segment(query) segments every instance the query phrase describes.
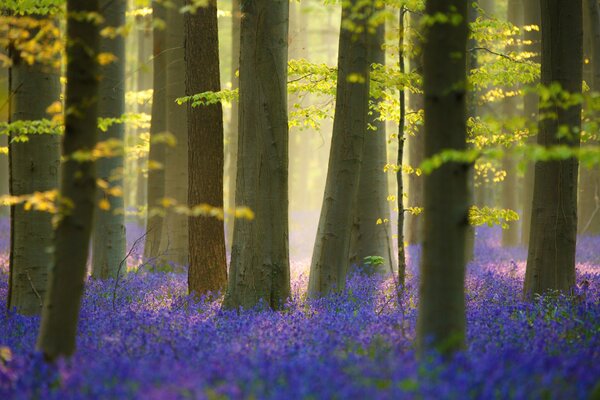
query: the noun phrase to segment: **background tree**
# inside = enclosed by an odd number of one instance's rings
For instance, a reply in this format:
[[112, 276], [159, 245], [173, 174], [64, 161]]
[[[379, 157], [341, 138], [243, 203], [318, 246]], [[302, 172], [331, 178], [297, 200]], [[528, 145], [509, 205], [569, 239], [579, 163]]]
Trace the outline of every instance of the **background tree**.
[[[575, 284], [575, 253], [577, 226], [577, 182], [578, 160], [574, 158], [565, 160], [536, 162], [530, 236], [524, 291], [526, 297], [551, 289], [569, 292]], [[542, 68], [541, 83], [546, 87], [557, 84], [568, 94], [581, 94], [583, 51], [582, 1], [578, 0], [567, 3], [556, 0], [541, 0]], [[547, 147], [560, 144], [575, 147], [579, 147], [581, 122], [581, 103], [567, 107], [559, 105], [541, 108], [546, 117], [541, 118], [537, 144]], [[561, 129], [566, 129], [566, 133], [559, 134]]]
[[[205, 105], [195, 108], [188, 104], [188, 175], [189, 179], [188, 202], [191, 206], [202, 204], [223, 208], [224, 197], [223, 188], [224, 157], [223, 130], [223, 115], [221, 102], [210, 105]], [[186, 72], [186, 94], [190, 95], [212, 91], [216, 92], [220, 90], [219, 62], [219, 47], [216, 0], [192, 13], [185, 14], [186, 45], [185, 50]], [[224, 224], [222, 220], [208, 216], [200, 216], [189, 219], [189, 246], [190, 264], [188, 274], [188, 283], [189, 291], [199, 294], [224, 289], [227, 282], [227, 269]]]
[[95, 164], [90, 156], [97, 140], [98, 68], [96, 61], [99, 45], [98, 24], [80, 16], [99, 13], [99, 2], [95, 0], [85, 1], [67, 0], [67, 25], [66, 48], [67, 64], [66, 75], [67, 79], [65, 103], [65, 134], [63, 140], [63, 155], [65, 159], [61, 165], [59, 203], [59, 220], [56, 227], [54, 243], [55, 253], [49, 276], [48, 290], [44, 304], [38, 342], [38, 347], [49, 361], [61, 356], [69, 356], [74, 352], [78, 314], [83, 290], [96, 196], [96, 177]]
[[[467, 182], [469, 174], [469, 164], [449, 161], [425, 177], [424, 194], [424, 237], [419, 295], [419, 305], [417, 327], [417, 350], [422, 354], [429, 349], [434, 348], [443, 352], [451, 352], [464, 344], [465, 325], [464, 275], [465, 271], [465, 238], [468, 225], [468, 207]], [[423, 51], [425, 107], [425, 157], [428, 158], [448, 149], [462, 151], [466, 149], [466, 50], [468, 31], [467, 0], [428, 0], [426, 4], [426, 16], [425, 39]]]
[[239, 219], [235, 223], [228, 288], [224, 303], [226, 308], [251, 308], [261, 301], [273, 308], [279, 308], [290, 294], [290, 279], [288, 237], [288, 132], [287, 105], [287, 56], [289, 5], [288, 0], [258, 0], [244, 3], [241, 27], [239, 137], [236, 194], [236, 206], [246, 206], [255, 212], [255, 219], [251, 221]]

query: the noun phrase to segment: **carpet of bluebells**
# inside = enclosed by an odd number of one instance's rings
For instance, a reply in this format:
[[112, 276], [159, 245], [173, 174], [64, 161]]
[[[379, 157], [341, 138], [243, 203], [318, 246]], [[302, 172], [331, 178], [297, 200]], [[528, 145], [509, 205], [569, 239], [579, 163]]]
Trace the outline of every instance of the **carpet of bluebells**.
[[[71, 360], [59, 362], [56, 368], [49, 368], [33, 349], [40, 319], [0, 311], [0, 399], [131, 399], [219, 399], [223, 398], [310, 399], [416, 399], [588, 399], [600, 393], [600, 238], [581, 238], [578, 249], [578, 292], [575, 299], [552, 295], [528, 303], [520, 300], [525, 264], [525, 249], [500, 249], [498, 229], [479, 229], [475, 260], [468, 266], [467, 289], [468, 348], [445, 363], [433, 355], [417, 364], [414, 351], [417, 299], [419, 248], [409, 248], [409, 279], [399, 305], [393, 280], [357, 274], [349, 278], [346, 291], [315, 302], [305, 299], [307, 262], [293, 262], [293, 294], [282, 312], [262, 311], [227, 312], [220, 309], [221, 296], [197, 300], [186, 295], [186, 275], [180, 271], [156, 268], [141, 263], [139, 248], [129, 261], [129, 272], [116, 283], [89, 280], [82, 305], [76, 353]], [[6, 309], [8, 255], [3, 252], [0, 261], [0, 308]], [[0, 242], [6, 248], [8, 231], [2, 228]], [[129, 228], [132, 239], [140, 235], [139, 229]]]

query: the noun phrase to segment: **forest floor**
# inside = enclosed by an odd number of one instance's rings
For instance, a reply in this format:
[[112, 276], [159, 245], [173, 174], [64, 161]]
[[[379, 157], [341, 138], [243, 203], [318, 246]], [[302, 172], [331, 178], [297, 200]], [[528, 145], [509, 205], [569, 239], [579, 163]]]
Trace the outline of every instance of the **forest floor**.
[[[134, 399], [215, 399], [236, 398], [299, 399], [416, 399], [586, 399], [600, 392], [600, 238], [580, 238], [578, 249], [577, 280], [581, 288], [575, 299], [551, 295], [528, 303], [521, 300], [526, 252], [522, 249], [501, 249], [499, 229], [479, 228], [475, 260], [468, 266], [466, 299], [467, 303], [468, 347], [444, 364], [435, 355], [420, 364], [415, 361], [414, 346], [417, 305], [419, 248], [409, 247], [409, 278], [400, 305], [397, 300], [393, 279], [355, 275], [350, 278], [345, 292], [317, 301], [305, 300], [307, 263], [293, 262], [293, 295], [283, 311], [224, 312], [220, 308], [221, 298], [194, 300], [186, 294], [186, 274], [179, 272], [149, 272], [146, 266], [128, 273], [117, 283], [88, 280], [81, 312], [75, 357], [51, 370], [33, 349], [40, 319], [0, 311], [0, 399]], [[0, 260], [0, 308], [6, 309], [8, 254], [4, 251]], [[6, 248], [7, 238], [1, 235], [0, 241]]]

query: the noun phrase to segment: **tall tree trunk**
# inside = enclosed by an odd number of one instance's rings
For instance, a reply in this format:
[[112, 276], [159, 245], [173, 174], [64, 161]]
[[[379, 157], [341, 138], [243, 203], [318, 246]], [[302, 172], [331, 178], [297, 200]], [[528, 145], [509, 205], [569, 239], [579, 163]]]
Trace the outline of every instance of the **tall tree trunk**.
[[[224, 137], [222, 104], [216, 104], [194, 108], [188, 103], [188, 174], [189, 178], [188, 199], [190, 206], [208, 204], [214, 207], [223, 208]], [[220, 91], [220, 85], [217, 11], [216, 0], [211, 0], [207, 6], [185, 15], [186, 41], [185, 55], [186, 67], [186, 94], [191, 95], [208, 91]], [[199, 294], [224, 289], [227, 282], [227, 269], [224, 225], [223, 221], [213, 217], [202, 216], [189, 219], [189, 243], [190, 265], [188, 273], [188, 284], [189, 292]]]
[[[529, 162], [524, 176], [522, 197], [523, 209], [521, 229], [521, 245], [526, 246], [529, 244], [532, 208], [535, 166], [534, 162]], [[530, 135], [527, 140], [529, 144], [534, 144], [537, 140], [535, 135], [537, 134], [539, 98], [535, 91], [531, 91], [524, 96], [524, 107], [525, 117], [529, 122]], [[540, 0], [524, 0], [523, 25], [528, 26], [535, 25], [539, 27], [541, 23], [540, 18]], [[534, 54], [531, 61], [540, 63], [541, 57], [541, 35], [539, 30], [533, 30], [529, 29], [524, 31], [524, 39], [528, 44], [527, 51]]]
[[[398, 210], [397, 231], [398, 259], [398, 285], [403, 288], [406, 280], [406, 258], [404, 244], [404, 228], [405, 222], [403, 201], [404, 197], [403, 172], [401, 167], [396, 173], [397, 189], [397, 206]], [[396, 163], [397, 167], [403, 165], [404, 144], [406, 140], [405, 129], [406, 121], [406, 91], [402, 88], [399, 93], [400, 116], [398, 128], [398, 147]], [[399, 69], [402, 74], [406, 73], [405, 62], [405, 14], [407, 11], [405, 7], [401, 7], [399, 13]]]
[[[516, 161], [513, 154], [507, 153], [503, 159], [503, 168], [506, 174], [502, 187], [502, 207], [506, 209], [517, 211], [518, 205], [518, 181], [516, 165]], [[519, 245], [519, 234], [518, 223], [516, 221], [508, 223], [508, 229], [503, 229], [502, 234], [502, 245], [506, 247], [513, 247]], [[521, 0], [509, 0], [508, 5], [507, 20], [516, 26], [522, 26], [522, 17], [523, 13]], [[503, 99], [503, 114], [504, 118], [512, 118], [518, 115], [520, 97], [513, 96]], [[506, 47], [507, 53], [515, 52], [519, 50], [518, 44], [513, 44]], [[507, 88], [507, 92], [513, 90], [519, 90], [513, 86], [512, 88]], [[513, 132], [507, 132], [508, 135]]]
[[[173, 7], [167, 10], [167, 59], [167, 82], [166, 86], [167, 114], [167, 131], [174, 135], [176, 142], [175, 146], [166, 148], [165, 185], [165, 197], [173, 198], [178, 204], [187, 205], [188, 187], [188, 145], [187, 116], [186, 107], [176, 103], [176, 99], [185, 96], [184, 26], [184, 19], [179, 10], [184, 4], [184, 0], [176, 0]], [[169, 210], [163, 223], [161, 246], [162, 259], [180, 265], [187, 265], [189, 261], [188, 216]]]
[[[145, 243], [144, 254], [145, 259], [153, 259], [159, 256], [164, 218], [156, 212], [162, 200], [165, 196], [165, 166], [166, 148], [164, 143], [156, 141], [157, 136], [163, 134], [167, 131], [166, 118], [166, 88], [167, 80], [166, 33], [167, 25], [163, 28], [155, 24], [153, 30], [153, 88], [150, 135], [150, 148], [148, 156], [147, 204], [148, 208], [146, 227], [147, 234]], [[152, 4], [153, 10], [153, 20], [166, 22], [166, 12], [164, 7], [155, 0]]]
[[[10, 93], [9, 84], [9, 68], [7, 68], [0, 66], [0, 121], [7, 122], [9, 121], [9, 91]], [[0, 196], [9, 194], [9, 162], [7, 154], [0, 154]], [[4, 217], [9, 216], [11, 210], [7, 207], [0, 207], [0, 217]], [[7, 137], [5, 135], [1, 135], [0, 140], [0, 147], [7, 147], [8, 143]], [[0, 48], [0, 54], [6, 53], [5, 49]]]
[[60, 200], [59, 219], [55, 233], [54, 245], [55, 251], [53, 264], [50, 270], [48, 289], [45, 300], [37, 346], [50, 362], [60, 356], [70, 356], [75, 350], [76, 329], [81, 298], [83, 294], [86, 268], [96, 196], [96, 178], [95, 163], [91, 161], [78, 161], [72, 158], [73, 152], [90, 152], [95, 146], [97, 139], [98, 70], [96, 59], [99, 47], [98, 26], [86, 19], [82, 19], [79, 15], [100, 12], [98, 0], [81, 1], [67, 0], [67, 77], [65, 110], [71, 110], [65, 114], [65, 135], [63, 139], [63, 154], [66, 158], [61, 165], [60, 178]]
[[[465, 260], [465, 238], [468, 226], [468, 201], [467, 188], [470, 165], [449, 161], [425, 177], [425, 190], [424, 237], [421, 271], [420, 294], [417, 328], [417, 340], [418, 352], [422, 355], [425, 351], [434, 348], [445, 354], [463, 346], [465, 333], [465, 311], [464, 288]], [[447, 23], [437, 22], [426, 28], [426, 38], [424, 48], [425, 137], [425, 156], [428, 158], [447, 149], [466, 150], [466, 65], [466, 50], [468, 31], [467, 0], [428, 0], [426, 7], [426, 15], [455, 15], [457, 23]]]
[[[423, 69], [422, 50], [423, 45], [422, 38], [422, 33], [420, 29], [421, 23], [421, 16], [414, 12], [410, 12], [409, 16], [408, 39], [412, 49], [411, 55], [409, 58], [409, 68], [411, 72], [416, 72], [422, 74]], [[424, 160], [424, 134], [422, 125], [414, 126], [414, 135], [407, 135], [408, 153], [408, 164], [414, 169], [418, 168]], [[420, 244], [423, 238], [423, 216], [406, 213], [405, 236], [405, 240], [409, 245]], [[408, 188], [407, 203], [408, 207], [423, 207], [423, 177], [414, 173], [410, 173], [407, 180]], [[418, 112], [424, 109], [424, 99], [423, 94], [410, 92], [408, 94], [408, 108], [409, 112]]]
[[237, 220], [235, 224], [228, 289], [224, 304], [226, 308], [252, 308], [261, 301], [272, 308], [280, 308], [290, 293], [290, 276], [288, 234], [288, 130], [287, 107], [287, 68], [289, 5], [288, 0], [256, 0], [244, 2], [241, 29], [239, 138], [236, 195], [236, 206], [248, 206], [256, 214], [253, 220]]
[[[530, 239], [524, 289], [525, 297], [551, 290], [571, 291], [575, 283], [575, 257], [577, 222], [577, 181], [578, 159], [573, 158], [561, 161], [536, 161]], [[570, 93], [581, 93], [582, 85], [582, 35], [582, 0], [575, 0], [567, 3], [559, 0], [541, 0], [542, 51], [542, 69], [541, 84], [547, 86], [553, 83], [561, 84], [562, 89]], [[579, 146], [579, 130], [581, 126], [581, 104], [569, 108], [555, 107], [543, 111], [556, 113], [555, 117], [541, 119], [537, 143], [546, 147], [557, 145]], [[561, 126], [569, 127], [570, 136], [558, 135]]]
[[[235, 208], [236, 176], [237, 167], [238, 133], [239, 103], [233, 100], [232, 105], [227, 142], [227, 152], [228, 160], [227, 169], [228, 183], [227, 208], [231, 209]], [[232, 25], [231, 48], [231, 74], [232, 90], [239, 89], [239, 79], [237, 73], [239, 68], [240, 50], [240, 29], [241, 17], [240, 0], [232, 0]], [[233, 235], [235, 219], [230, 212], [225, 218], [227, 246], [231, 248], [233, 241]]]
[[[387, 198], [389, 194], [387, 174], [383, 171], [387, 161], [387, 142], [385, 121], [381, 121], [379, 111], [371, 110], [368, 116], [368, 126], [373, 126], [375, 130], [367, 129], [365, 133], [364, 146], [360, 170], [358, 191], [349, 257], [350, 265], [363, 265], [365, 256], [379, 256], [384, 258], [384, 264], [377, 266], [372, 272], [384, 274], [396, 269], [396, 260], [392, 250], [392, 241], [390, 207]], [[385, 65], [385, 51], [383, 47], [385, 40], [385, 23], [380, 23], [374, 35], [368, 35], [368, 41], [369, 63]], [[371, 98], [372, 105], [377, 105], [381, 99]]]
[[[578, 230], [580, 234], [595, 235], [600, 234], [600, 166], [597, 165], [591, 168], [580, 167], [579, 174], [578, 223]], [[590, 62], [584, 66], [584, 80], [590, 85], [592, 92], [600, 92], [600, 6], [597, 0], [584, 0], [584, 29], [585, 45], [584, 43], [585, 56]], [[592, 111], [592, 115], [597, 119], [600, 114], [596, 111]], [[594, 141], [590, 144], [598, 145], [598, 141]]]
[[[23, 203], [11, 207], [10, 273], [8, 309], [16, 308], [19, 313], [27, 315], [39, 314], [46, 291], [48, 273], [52, 258], [51, 252], [53, 236], [52, 217], [51, 213], [24, 209]], [[60, 161], [60, 137], [52, 134], [30, 134], [27, 142], [10, 142], [10, 192], [13, 197], [52, 190], [58, 188], [58, 168]], [[59, 72], [48, 65], [35, 64], [29, 65], [17, 55], [12, 54], [13, 65], [10, 70], [11, 122], [20, 121], [33, 121], [48, 118], [46, 110], [50, 105], [59, 100], [60, 94]]]
[[[98, 190], [98, 200], [100, 205], [107, 204], [109, 208], [101, 207], [97, 211], [92, 235], [93, 239], [92, 260], [92, 276], [97, 279], [116, 278], [121, 261], [125, 258], [126, 246], [124, 212], [124, 196], [112, 196], [103, 190]], [[115, 38], [101, 37], [100, 42], [100, 52], [111, 54], [116, 57], [115, 61], [101, 67], [98, 100], [98, 115], [103, 118], [120, 118], [125, 112], [125, 37], [118, 34]], [[108, 183], [108, 190], [116, 188], [123, 189], [124, 175], [124, 164], [123, 151], [114, 156], [101, 158], [97, 162], [97, 172], [98, 178]], [[103, 27], [119, 28], [125, 26], [126, 1], [100, 0], [100, 8], [105, 19]], [[100, 142], [113, 140], [118, 141], [125, 147], [125, 124], [118, 123], [110, 126], [106, 132], [99, 131], [98, 138]]]
[[[369, 59], [368, 54], [367, 23], [372, 7], [371, 3], [358, 0], [343, 2], [339, 46], [337, 91], [333, 133], [325, 191], [311, 264], [308, 293], [310, 297], [319, 297], [332, 291], [344, 289], [348, 268], [348, 259], [343, 256], [349, 254], [350, 237], [357, 200], [361, 163], [366, 132], [369, 94]], [[348, 29], [349, 22], [354, 29]]]

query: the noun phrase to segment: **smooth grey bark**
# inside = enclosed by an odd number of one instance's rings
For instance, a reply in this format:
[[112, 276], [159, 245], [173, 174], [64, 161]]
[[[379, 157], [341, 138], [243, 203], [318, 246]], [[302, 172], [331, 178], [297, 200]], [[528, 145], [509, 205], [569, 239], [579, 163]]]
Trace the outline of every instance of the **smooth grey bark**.
[[[155, 141], [158, 135], [165, 133], [167, 129], [166, 120], [166, 86], [167, 82], [166, 31], [167, 27], [161, 29], [155, 25], [153, 29], [153, 88], [150, 135], [150, 148], [148, 157], [150, 167], [152, 163], [158, 168], [148, 168], [147, 191], [147, 203], [148, 209], [146, 227], [147, 233], [144, 250], [144, 258], [148, 260], [159, 256], [164, 219], [161, 215], [157, 214], [161, 201], [165, 196], [165, 169], [166, 145], [162, 142]], [[166, 21], [166, 10], [159, 2], [155, 1], [151, 3], [153, 8], [153, 21]]]
[[[312, 258], [309, 280], [308, 295], [313, 298], [323, 296], [333, 291], [344, 290], [349, 265], [347, 257], [349, 251], [354, 212], [357, 200], [361, 165], [365, 137], [367, 129], [370, 67], [368, 53], [367, 22], [372, 10], [372, 3], [358, 0], [351, 0], [342, 4], [342, 13], [338, 60], [338, 74], [333, 132], [325, 190]], [[348, 22], [353, 26], [353, 30], [348, 29]]]
[[[578, 232], [581, 234], [592, 235], [596, 235], [600, 234], [600, 166], [597, 165], [590, 168], [580, 166], [579, 171], [578, 219]], [[584, 65], [584, 79], [588, 84], [593, 92], [600, 92], [600, 6], [597, 0], [584, 0], [584, 57], [591, 62]], [[592, 115], [597, 119], [599, 114], [597, 111], [592, 111]], [[597, 140], [586, 143], [587, 144], [599, 145]]]
[[[380, 120], [380, 113], [376, 109], [371, 109], [368, 118], [368, 124], [375, 129], [367, 129], [365, 133], [362, 161], [359, 174], [359, 182], [349, 255], [350, 265], [363, 266], [365, 257], [372, 256], [379, 256], [384, 258], [384, 264], [376, 266], [366, 266], [365, 272], [385, 274], [396, 270], [397, 265], [395, 256], [393, 252], [391, 227], [390, 204], [387, 199], [389, 192], [387, 174], [383, 171], [387, 161], [387, 142], [385, 121]], [[383, 47], [385, 40], [385, 26], [382, 22], [376, 29], [376, 33], [368, 36], [368, 51], [369, 63], [385, 65], [385, 51]], [[371, 97], [371, 101], [374, 106], [379, 103], [380, 99]]]
[[241, 37], [239, 133], [236, 193], [236, 206], [248, 206], [255, 214], [254, 220], [238, 219], [235, 224], [228, 287], [223, 306], [230, 309], [254, 307], [260, 303], [274, 309], [281, 308], [290, 294], [290, 276], [288, 235], [288, 129], [287, 106], [287, 71], [289, 4], [288, 0], [247, 0], [242, 3]]
[[[529, 244], [531, 222], [535, 165], [533, 162], [529, 162], [524, 176], [522, 198], [523, 208], [521, 228], [521, 245], [526, 246]], [[525, 116], [529, 123], [530, 136], [528, 136], [527, 144], [535, 144], [537, 140], [536, 136], [537, 134], [539, 107], [539, 98], [536, 92], [532, 90], [525, 94], [524, 99], [524, 110]], [[540, 0], [524, 0], [523, 25], [528, 26], [535, 25], [539, 27], [541, 23], [540, 8]], [[540, 63], [541, 59], [541, 34], [539, 30], [526, 30], [523, 35], [525, 41], [530, 43], [526, 50], [534, 54], [531, 61]]]
[[[111, 196], [103, 190], [98, 190], [98, 201], [107, 201], [111, 208], [107, 209], [99, 208], [96, 212], [92, 236], [92, 277], [98, 279], [117, 278], [119, 266], [125, 257], [126, 247], [124, 209], [124, 196]], [[100, 52], [112, 54], [116, 57], [115, 61], [100, 67], [98, 102], [98, 115], [102, 118], [120, 118], [125, 112], [125, 37], [118, 34], [115, 38], [101, 37], [100, 42]], [[124, 178], [124, 152], [118, 152], [112, 157], [100, 158], [97, 162], [97, 178], [108, 183], [109, 190], [115, 188], [123, 188]], [[100, 8], [105, 21], [102, 28], [107, 27], [119, 28], [125, 25], [125, 16], [127, 5], [126, 1], [100, 0]], [[125, 146], [125, 124], [118, 123], [110, 126], [106, 132], [98, 131], [98, 142], [116, 140]]]
[[[175, 146], [166, 148], [165, 169], [165, 197], [175, 199], [179, 205], [187, 205], [188, 187], [188, 130], [186, 106], [176, 104], [176, 99], [185, 96], [184, 28], [184, 17], [179, 11], [184, 4], [184, 0], [175, 0], [174, 7], [167, 9], [167, 52], [167, 82], [166, 87], [167, 131], [175, 137], [176, 141]], [[189, 261], [188, 217], [169, 209], [163, 222], [161, 244], [159, 253], [164, 261], [180, 265], [187, 265]]]
[[[223, 113], [221, 103], [194, 108], [188, 103], [188, 175], [189, 179], [188, 202], [191, 206], [202, 204], [223, 208], [224, 198], [223, 176], [224, 172], [224, 148]], [[218, 28], [216, 0], [211, 0], [208, 4], [195, 12], [186, 14], [185, 21], [186, 44], [185, 49], [186, 73], [186, 96], [211, 91], [220, 91], [220, 78]], [[188, 272], [188, 292], [199, 295], [224, 289], [227, 283], [227, 269], [224, 222], [214, 217], [200, 216], [189, 219], [189, 244], [190, 264]]]
[[[468, 198], [467, 189], [470, 165], [456, 162], [448, 162], [425, 177], [425, 200], [423, 252], [420, 268], [419, 306], [417, 324], [417, 351], [422, 357], [430, 348], [445, 353], [449, 353], [463, 346], [465, 337], [465, 310], [464, 287], [465, 265], [465, 238], [468, 226]], [[466, 150], [467, 67], [466, 54], [468, 31], [467, 0], [427, 0], [426, 15], [448, 14], [457, 15], [460, 19], [458, 23], [435, 23], [426, 28], [424, 50], [425, 136], [425, 156], [428, 158], [447, 149]]]
[[66, 49], [67, 61], [66, 75], [67, 75], [65, 110], [73, 110], [65, 114], [65, 133], [62, 145], [64, 159], [60, 172], [60, 198], [59, 219], [55, 232], [54, 246], [55, 250], [53, 263], [49, 273], [48, 291], [45, 298], [37, 347], [44, 355], [47, 360], [52, 361], [61, 356], [69, 357], [74, 351], [79, 308], [84, 289], [84, 281], [94, 212], [96, 204], [96, 170], [94, 161], [77, 161], [69, 157], [76, 151], [92, 151], [97, 141], [98, 68], [96, 64], [96, 57], [99, 47], [98, 25], [72, 16], [99, 12], [99, 2], [95, 0], [84, 1], [67, 0], [67, 45]]
[[[407, 37], [412, 48], [409, 58], [409, 71], [422, 74], [423, 70], [422, 50], [423, 46], [421, 27], [421, 15], [410, 11], [409, 16], [408, 33]], [[414, 135], [407, 135], [408, 159], [408, 164], [414, 169], [418, 168], [424, 160], [424, 138], [423, 125], [414, 127]], [[412, 173], [407, 176], [407, 203], [408, 207], [423, 207], [423, 176]], [[410, 245], [422, 243], [423, 233], [423, 215], [414, 215], [411, 213], [407, 213], [405, 223], [405, 240]], [[407, 95], [407, 104], [409, 112], [418, 112], [424, 108], [424, 98], [422, 93], [417, 93], [409, 92]]]
[[[575, 284], [575, 260], [577, 221], [577, 183], [578, 159], [573, 158], [560, 161], [536, 161], [530, 237], [524, 289], [525, 297], [543, 293], [548, 290], [570, 291]], [[583, 52], [582, 1], [577, 0], [566, 3], [558, 0], [542, 0], [541, 6], [542, 54], [542, 68], [541, 83], [546, 86], [555, 83], [561, 84], [562, 89], [570, 93], [581, 93]], [[551, 118], [543, 118], [540, 122], [538, 138], [538, 144], [547, 147], [555, 145], [579, 146], [579, 131], [581, 127], [581, 103], [568, 108], [554, 107], [542, 111], [556, 114]], [[568, 127], [570, 135], [558, 137], [560, 126]]]
[[[27, 315], [39, 314], [42, 309], [43, 298], [46, 293], [48, 273], [52, 260], [53, 230], [51, 213], [24, 209], [23, 203], [11, 207], [10, 273], [8, 309], [16, 308], [17, 312]], [[58, 189], [58, 169], [60, 161], [60, 136], [52, 134], [30, 134], [28, 142], [12, 142], [13, 136], [10, 137], [9, 147], [10, 185], [10, 194], [14, 196], [25, 195]], [[49, 118], [46, 109], [60, 98], [59, 71], [50, 66], [37, 63], [30, 66], [13, 53], [12, 58], [13, 64], [10, 70], [10, 121], [33, 121]]]

